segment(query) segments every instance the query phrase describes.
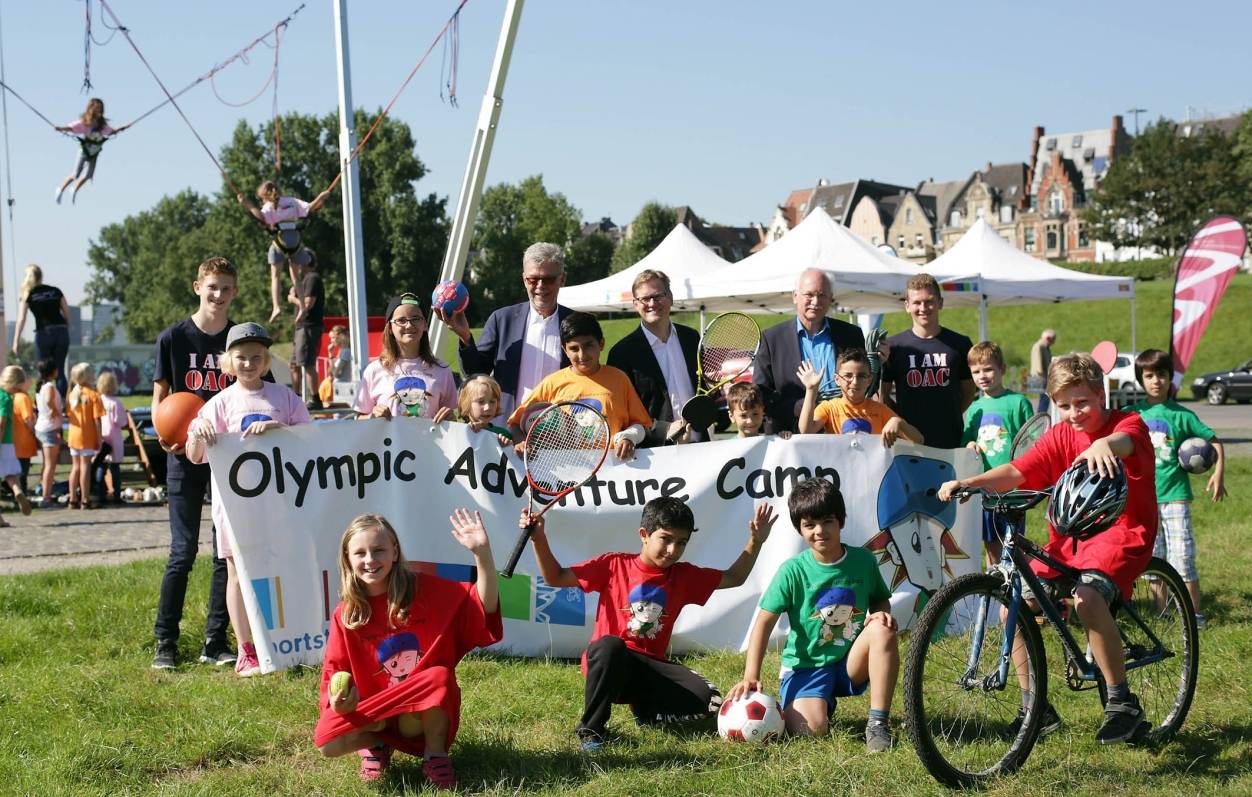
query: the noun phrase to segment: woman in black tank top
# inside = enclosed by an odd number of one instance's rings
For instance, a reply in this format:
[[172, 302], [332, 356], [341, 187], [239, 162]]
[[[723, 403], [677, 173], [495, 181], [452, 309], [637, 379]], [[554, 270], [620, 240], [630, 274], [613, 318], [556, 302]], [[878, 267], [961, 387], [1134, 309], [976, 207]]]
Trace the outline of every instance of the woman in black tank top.
[[42, 270], [38, 265], [32, 264], [27, 267], [24, 281], [21, 288], [18, 316], [11, 349], [16, 354], [28, 311], [34, 316], [36, 360], [53, 360], [58, 370], [57, 387], [63, 399], [67, 389], [65, 367], [69, 345], [68, 319], [69, 315], [68, 304], [64, 294], [56, 287], [44, 284]]

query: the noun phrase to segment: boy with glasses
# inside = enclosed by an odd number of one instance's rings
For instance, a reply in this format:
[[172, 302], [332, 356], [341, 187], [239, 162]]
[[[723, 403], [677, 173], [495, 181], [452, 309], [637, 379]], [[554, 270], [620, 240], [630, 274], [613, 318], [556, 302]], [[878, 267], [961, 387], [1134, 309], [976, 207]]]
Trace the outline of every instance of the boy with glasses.
[[884, 447], [890, 447], [900, 438], [919, 444], [925, 442], [922, 434], [883, 403], [867, 397], [871, 374], [867, 353], [861, 348], [844, 349], [838, 354], [836, 379], [844, 395], [818, 403], [817, 399], [823, 376], [822, 369], [816, 369], [807, 361], [802, 362], [797, 372], [797, 378], [805, 388], [805, 396], [799, 420], [799, 432], [804, 433], [816, 433], [824, 429], [828, 434], [859, 433], [881, 434]]

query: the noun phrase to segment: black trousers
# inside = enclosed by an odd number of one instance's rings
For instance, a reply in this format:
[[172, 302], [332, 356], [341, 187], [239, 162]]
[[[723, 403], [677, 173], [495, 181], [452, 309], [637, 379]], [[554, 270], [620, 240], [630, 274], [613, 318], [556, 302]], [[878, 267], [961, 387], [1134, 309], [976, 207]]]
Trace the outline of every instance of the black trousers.
[[[208, 466], [183, 463], [183, 475], [167, 478], [167, 492], [171, 537], [170, 551], [161, 585], [154, 633], [158, 641], [178, 641], [180, 626], [189, 576], [195, 561], [199, 542], [201, 514], [205, 498], [210, 488], [210, 471]], [[226, 561], [217, 556], [215, 540], [205, 633], [207, 645], [222, 649], [227, 649], [227, 629], [229, 622], [225, 598], [227, 579]]]
[[722, 702], [721, 693], [712, 683], [690, 669], [678, 663], [658, 660], [630, 650], [620, 636], [604, 636], [590, 645], [587, 652], [587, 669], [585, 693], [585, 708], [577, 733], [581, 738], [603, 738], [614, 702], [629, 703], [639, 726], [709, 719], [715, 716]]

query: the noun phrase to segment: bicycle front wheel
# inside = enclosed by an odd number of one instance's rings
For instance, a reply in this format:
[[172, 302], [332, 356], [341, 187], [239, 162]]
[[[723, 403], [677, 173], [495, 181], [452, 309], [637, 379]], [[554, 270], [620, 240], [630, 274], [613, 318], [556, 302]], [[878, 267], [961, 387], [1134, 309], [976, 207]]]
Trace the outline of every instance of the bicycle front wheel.
[[[1129, 604], [1119, 604], [1115, 617], [1128, 667], [1127, 682], [1131, 690], [1139, 699], [1150, 725], [1145, 739], [1150, 742], [1166, 741], [1182, 725], [1192, 701], [1198, 673], [1199, 642], [1193, 607], [1185, 584], [1175, 569], [1164, 560], [1154, 557], [1135, 583]], [[1107, 702], [1107, 689], [1102, 677], [1099, 682], [1101, 702]], [[1136, 667], [1135, 661], [1159, 657], [1157, 661]]]
[[955, 579], [935, 593], [911, 634], [904, 676], [905, 717], [909, 735], [924, 766], [942, 784], [960, 788], [1019, 768], [1034, 747], [1046, 700], [1046, 673], [1045, 654], [1038, 626], [1028, 611], [1020, 607], [1017, 620], [1018, 640], [1003, 680], [1000, 675], [1008, 594], [1002, 577], [976, 572]]

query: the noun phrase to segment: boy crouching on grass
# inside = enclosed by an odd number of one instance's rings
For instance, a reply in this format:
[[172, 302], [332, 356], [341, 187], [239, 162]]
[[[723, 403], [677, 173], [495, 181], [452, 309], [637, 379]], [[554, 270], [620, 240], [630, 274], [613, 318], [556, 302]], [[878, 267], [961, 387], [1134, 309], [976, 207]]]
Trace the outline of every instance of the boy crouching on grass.
[[[715, 718], [722, 701], [717, 688], [692, 670], [666, 657], [674, 622], [686, 604], [703, 605], [715, 590], [741, 586], [747, 578], [776, 519], [770, 504], [759, 504], [749, 525], [749, 540], [733, 564], [724, 571], [680, 562], [692, 534], [696, 531], [693, 513], [683, 501], [673, 497], [659, 497], [646, 503], [638, 532], [641, 543], [640, 554], [610, 553], [564, 568], [555, 557], [546, 538], [543, 518], [537, 519], [532, 540], [541, 575], [549, 585], [600, 593], [595, 629], [582, 663], [585, 679], [585, 709], [576, 732], [586, 753], [599, 753], [606, 741], [606, 728], [613, 703], [629, 703], [639, 726]], [[524, 527], [530, 519], [526, 509], [519, 524]]]
[[858, 696], [870, 688], [870, 708], [865, 733], [867, 752], [876, 753], [888, 750], [894, 741], [889, 727], [890, 706], [899, 668], [897, 625], [890, 611], [890, 592], [882, 578], [874, 556], [864, 548], [842, 544], [841, 534], [846, 518], [845, 502], [837, 487], [824, 478], [812, 478], [798, 484], [789, 495], [788, 508], [793, 524], [809, 548], [783, 563], [763, 595], [749, 637], [743, 680], [727, 692], [727, 701], [761, 688], [761, 668], [768, 640], [780, 616], [786, 613], [791, 627], [782, 656], [781, 699], [786, 730], [792, 735], [825, 736], [839, 697]]

